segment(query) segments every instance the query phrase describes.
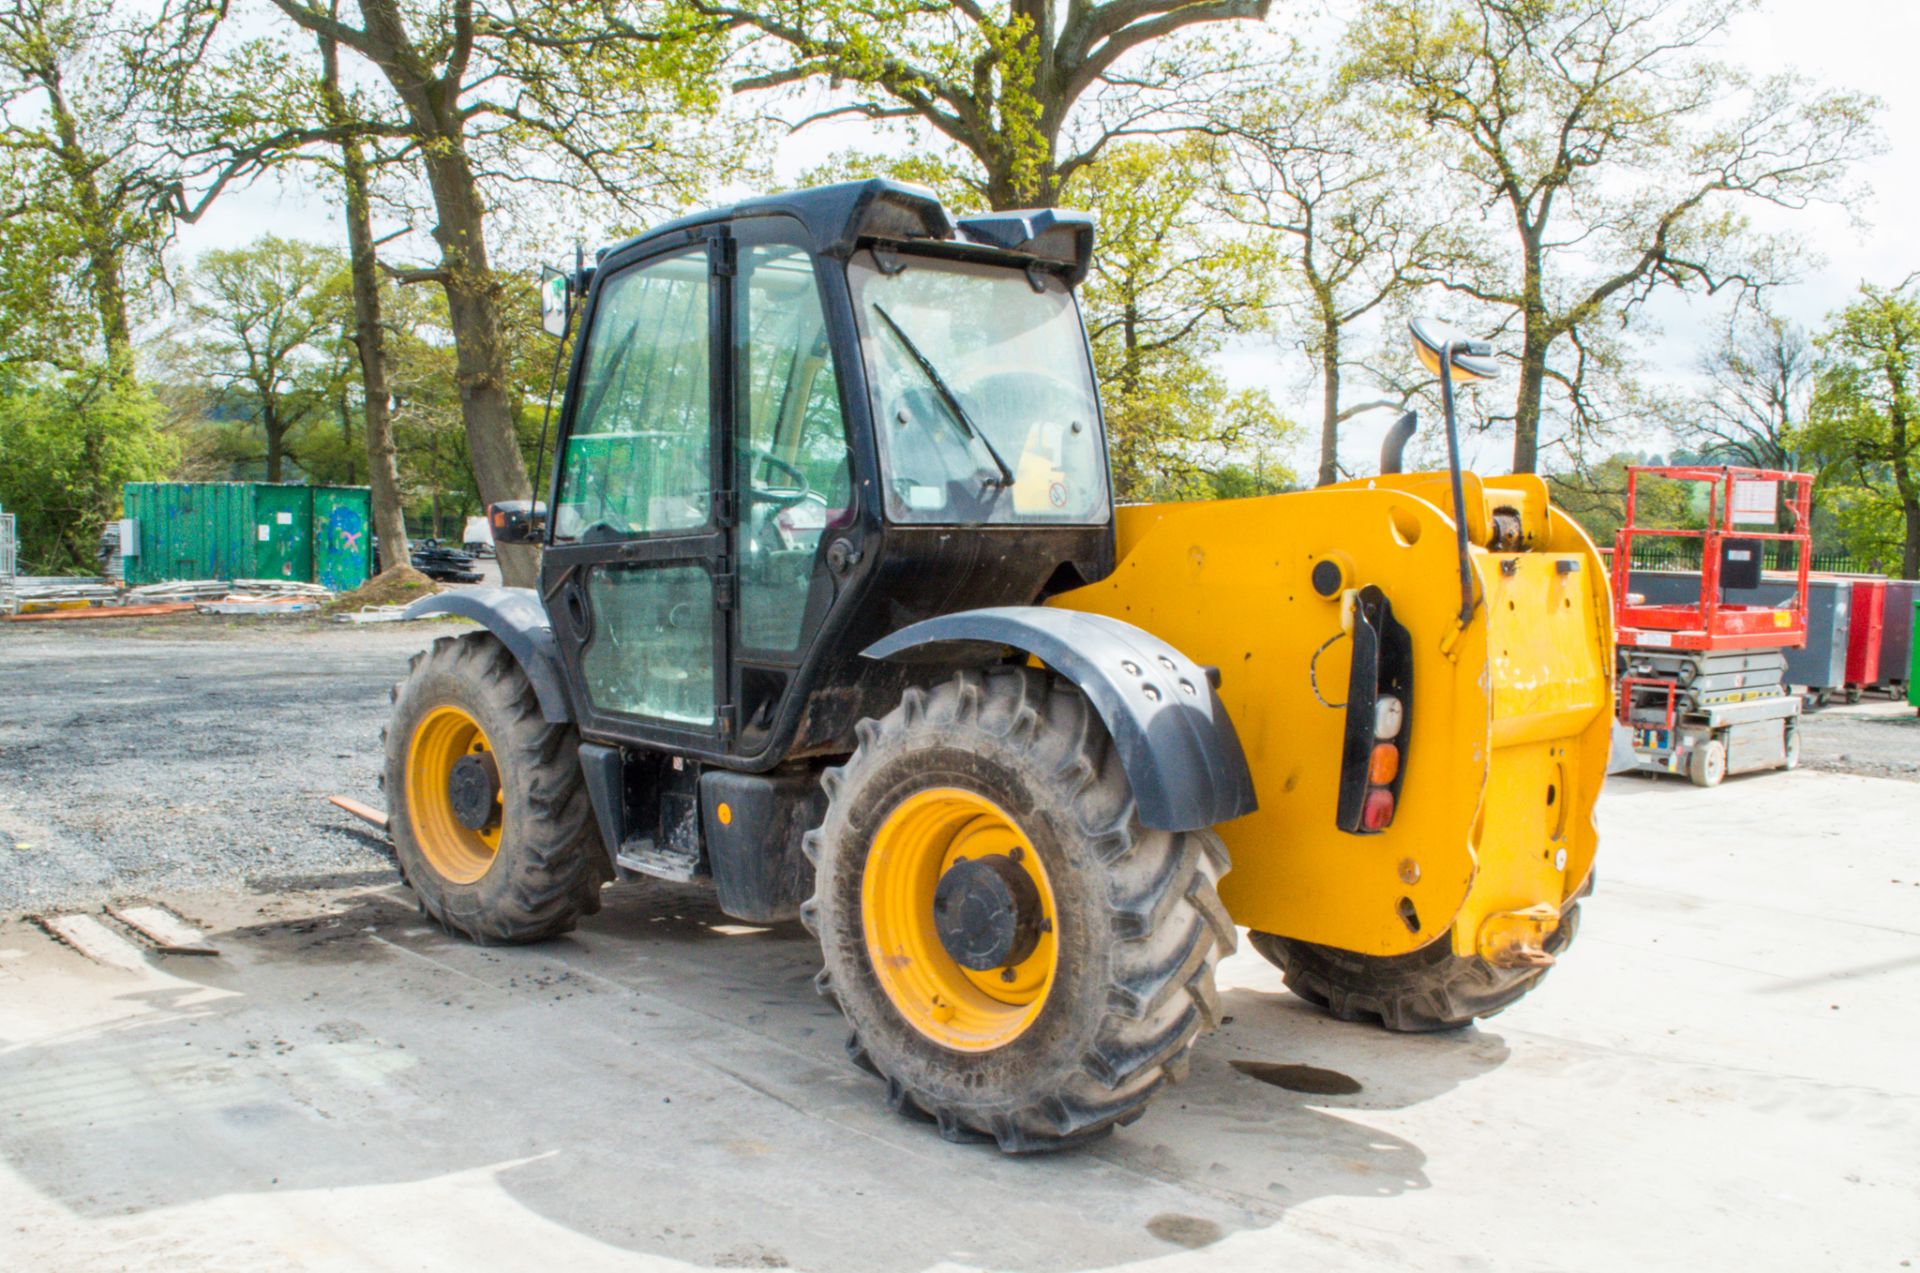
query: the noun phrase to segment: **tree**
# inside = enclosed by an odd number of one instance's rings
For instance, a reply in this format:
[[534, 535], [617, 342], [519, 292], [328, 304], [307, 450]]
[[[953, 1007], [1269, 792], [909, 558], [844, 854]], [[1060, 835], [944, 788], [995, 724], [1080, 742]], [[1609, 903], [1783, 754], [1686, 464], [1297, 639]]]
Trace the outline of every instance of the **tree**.
[[385, 561], [399, 566], [411, 562], [398, 469], [398, 455], [391, 416], [386, 337], [383, 327], [378, 258], [372, 227], [373, 169], [363, 136], [348, 127], [366, 117], [355, 110], [342, 86], [338, 42], [325, 35], [318, 37], [323, 69], [319, 84], [327, 124], [341, 131], [338, 154], [349, 254], [350, 284], [353, 312], [353, 342], [361, 371], [366, 450], [375, 536], [385, 548]]
[[[454, 374], [456, 357], [451, 342], [444, 296], [431, 291], [403, 288], [390, 295], [388, 346], [394, 437], [408, 480], [405, 493], [412, 507], [429, 515], [429, 534], [438, 540], [445, 537], [445, 514], [464, 515], [470, 503], [478, 502]], [[389, 565], [399, 559], [387, 555]]]
[[116, 43], [126, 34], [107, 0], [20, 0], [0, 10], [0, 112], [5, 118], [6, 220], [22, 217], [35, 226], [37, 249], [32, 255], [51, 268], [40, 271], [50, 301], [68, 286], [59, 262], [76, 261], [74, 274], [94, 318], [94, 339], [110, 364], [130, 375], [133, 364], [133, 323], [128, 310], [127, 278], [129, 256], [143, 253], [150, 262], [161, 231], [146, 206], [150, 175], [133, 157], [133, 141], [123, 127], [135, 91], [134, 81], [115, 64]]
[[851, 98], [808, 117], [801, 124], [846, 115], [877, 121], [910, 119], [922, 122], [959, 148], [975, 167], [963, 179], [993, 209], [1055, 205], [1072, 177], [1118, 139], [1166, 131], [1213, 86], [1230, 81], [1246, 60], [1210, 44], [1172, 38], [1208, 24], [1264, 20], [1272, 0], [1077, 0], [1063, 7], [1049, 0], [929, 5], [924, 0], [723, 2], [692, 0], [700, 11], [745, 29], [757, 38], [746, 52], [749, 69], [734, 82], [737, 90], [769, 89], [819, 80], [850, 91]]
[[1863, 284], [1859, 299], [1838, 313], [1816, 342], [1820, 357], [1810, 421], [1802, 437], [1809, 451], [1823, 458], [1823, 478], [1851, 485], [1867, 496], [1867, 507], [1854, 512], [1855, 521], [1873, 524], [1872, 504], [1886, 511], [1877, 518], [1884, 525], [1896, 510], [1901, 524], [1901, 578], [1920, 578], [1920, 302], [1912, 278], [1891, 290]]
[[1874, 100], [1861, 94], [1816, 91], [1794, 76], [1755, 81], [1706, 57], [1704, 50], [1745, 6], [1742, 0], [1704, 0], [1685, 6], [1655, 0], [1371, 0], [1350, 34], [1350, 78], [1380, 94], [1384, 109], [1415, 112], [1436, 133], [1436, 155], [1490, 211], [1498, 207], [1511, 224], [1505, 251], [1490, 252], [1485, 270], [1440, 280], [1493, 308], [1521, 333], [1514, 412], [1514, 469], [1532, 472], [1539, 457], [1543, 403], [1551, 386], [1577, 437], [1607, 424], [1595, 381], [1624, 355], [1609, 339], [1657, 289], [1706, 290], [1761, 287], [1787, 277], [1790, 253], [1749, 226], [1744, 210], [1763, 203], [1790, 209], [1837, 195], [1848, 163], [1874, 150]]
[[1170, 498], [1203, 493], [1209, 473], [1235, 465], [1260, 474], [1271, 490], [1294, 480], [1277, 454], [1293, 431], [1262, 391], [1233, 391], [1207, 360], [1233, 334], [1261, 328], [1274, 262], [1269, 247], [1206, 229], [1201, 198], [1215, 169], [1209, 140], [1174, 143], [1124, 143], [1076, 174], [1072, 196], [1099, 210], [1101, 221], [1093, 267], [1081, 293], [1109, 430], [1109, 451], [1117, 494], [1121, 499]]
[[[517, 439], [499, 304], [501, 281], [492, 266], [487, 189], [524, 181], [558, 194], [585, 183], [631, 207], [657, 207], [696, 187], [715, 148], [696, 120], [715, 106], [712, 70], [720, 51], [719, 32], [684, 23], [671, 7], [642, 4], [575, 5], [556, 0], [494, 5], [458, 0], [443, 5], [411, 0], [357, 0], [358, 25], [312, 0], [272, 0], [278, 9], [314, 36], [356, 53], [380, 72], [399, 104], [403, 130], [421, 167], [437, 219], [432, 232], [440, 257], [432, 266], [396, 272], [403, 282], [438, 284], [445, 293], [456, 350], [456, 372], [470, 459], [485, 502], [527, 498], [530, 484]], [[531, 549], [501, 547], [502, 578], [510, 584], [531, 585], [537, 568]]]
[[44, 376], [0, 393], [0, 504], [17, 517], [21, 573], [60, 575], [91, 574], [98, 568], [96, 552], [101, 530], [117, 511], [123, 483], [164, 477], [178, 453], [174, 442], [162, 430], [162, 412], [150, 394], [113, 363], [98, 361], [77, 371]]
[[[1599, 546], [1610, 547], [1624, 524], [1628, 466], [1656, 462], [1644, 456], [1617, 452], [1593, 467], [1549, 474], [1547, 480], [1554, 503], [1583, 526]], [[1636, 524], [1658, 527], [1682, 527], [1696, 524], [1699, 520], [1693, 517], [1690, 486], [1670, 479], [1643, 476], [1636, 486]]]
[[[1424, 277], [1446, 269], [1459, 253], [1446, 222], [1423, 200], [1410, 199], [1404, 176], [1413, 165], [1408, 155], [1348, 101], [1303, 85], [1273, 93], [1266, 104], [1234, 125], [1235, 140], [1221, 184], [1227, 211], [1235, 220], [1278, 238], [1282, 268], [1277, 275], [1281, 310], [1292, 318], [1319, 384], [1321, 404], [1317, 485], [1341, 480], [1338, 447], [1341, 425], [1363, 412], [1406, 406], [1418, 384], [1387, 374], [1381, 362], [1360, 357], [1349, 344], [1349, 330], [1416, 291]], [[1343, 397], [1349, 371], [1388, 391], [1354, 402]]]
[[1806, 422], [1815, 369], [1814, 347], [1802, 327], [1762, 308], [1741, 307], [1733, 313], [1719, 342], [1700, 359], [1699, 371], [1707, 383], [1701, 392], [1686, 399], [1674, 421], [1674, 431], [1710, 461], [1770, 469], [1794, 469], [1799, 462], [1795, 432]]
[[217, 396], [257, 421], [263, 433], [266, 481], [281, 482], [290, 432], [317, 416], [325, 419], [341, 369], [334, 346], [348, 316], [348, 287], [344, 263], [337, 252], [307, 243], [267, 235], [248, 247], [206, 252], [195, 265], [184, 312], [189, 327], [182, 335], [197, 369], [216, 386]]

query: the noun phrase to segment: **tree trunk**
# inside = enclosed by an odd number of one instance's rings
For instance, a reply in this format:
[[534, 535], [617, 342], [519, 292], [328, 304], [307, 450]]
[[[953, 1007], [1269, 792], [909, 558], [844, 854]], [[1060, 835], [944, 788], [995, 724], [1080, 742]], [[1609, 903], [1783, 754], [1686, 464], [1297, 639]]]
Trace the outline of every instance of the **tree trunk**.
[[[1905, 534], [1902, 560], [1901, 577], [1908, 580], [1920, 579], [1920, 499], [1909, 496], [1902, 500]], [[1908, 621], [1908, 616], [1896, 616], [1903, 621]]]
[[1523, 263], [1522, 298], [1523, 337], [1520, 377], [1516, 392], [1512, 473], [1518, 474], [1533, 473], [1537, 470], [1539, 431], [1549, 346], [1559, 333], [1549, 328], [1544, 292], [1543, 225], [1532, 218], [1524, 202], [1514, 207], [1515, 220], [1521, 234]]
[[[410, 548], [405, 523], [391, 415], [391, 397], [387, 377], [387, 360], [369, 200], [370, 174], [360, 140], [349, 137], [341, 143], [354, 318], [354, 334], [363, 382], [365, 433], [374, 534], [382, 546], [384, 562], [401, 566], [410, 563]], [[320, 42], [326, 69], [325, 91], [329, 110], [336, 122], [345, 122], [346, 104], [339, 88], [338, 54], [335, 42], [324, 39]]]
[[1896, 395], [1890, 412], [1891, 468], [1904, 519], [1904, 539], [1902, 555], [1901, 577], [1907, 579], [1920, 578], [1920, 475], [1915, 475], [1909, 443], [1910, 425], [1902, 400]]
[[1323, 416], [1321, 428], [1319, 468], [1316, 485], [1325, 486], [1338, 482], [1337, 450], [1339, 427], [1340, 371], [1340, 329], [1337, 319], [1329, 315], [1323, 322], [1321, 365], [1323, 388]]
[[1513, 459], [1512, 471], [1517, 474], [1536, 472], [1538, 462], [1538, 438], [1546, 365], [1546, 344], [1530, 322], [1523, 343], [1519, 384], [1516, 393]]
[[77, 122], [66, 100], [58, 74], [44, 79], [49, 95], [50, 109], [59, 143], [60, 164], [72, 190], [79, 213], [83, 243], [89, 263], [89, 283], [109, 365], [118, 373], [131, 376], [133, 372], [132, 346], [124, 281], [124, 254], [102, 200], [90, 159], [80, 141]]
[[351, 411], [346, 385], [342, 385], [336, 397], [335, 405], [340, 424], [346, 468], [344, 485], [357, 485], [358, 473], [357, 466], [354, 460]]
[[266, 436], [266, 480], [270, 483], [278, 483], [282, 481], [283, 458], [283, 441], [285, 426], [278, 421], [276, 412], [269, 404], [270, 400], [263, 400], [263, 425]]
[[[485, 237], [485, 206], [465, 145], [465, 121], [459, 102], [466, 51], [448, 51], [448, 76], [436, 79], [409, 36], [402, 7], [396, 0], [357, 0], [375, 61], [407, 109], [438, 219], [432, 234], [440, 249], [439, 277], [447, 299], [456, 355], [456, 376], [473, 475], [484, 503], [527, 499], [531, 488], [514, 427], [507, 356], [501, 340], [498, 282], [491, 271]], [[502, 579], [509, 586], [532, 587], [538, 579], [538, 549], [527, 545], [502, 545], [496, 550]]]
[[[486, 504], [529, 498], [530, 484], [515, 432], [506, 353], [500, 336], [499, 286], [490, 268], [484, 236], [484, 207], [474, 174], [457, 137], [447, 137], [423, 150], [438, 219], [432, 235], [441, 248], [443, 281], [456, 348], [456, 373], [472, 467], [481, 497]], [[537, 582], [538, 549], [522, 545], [498, 545], [497, 555], [504, 584], [530, 588]]]

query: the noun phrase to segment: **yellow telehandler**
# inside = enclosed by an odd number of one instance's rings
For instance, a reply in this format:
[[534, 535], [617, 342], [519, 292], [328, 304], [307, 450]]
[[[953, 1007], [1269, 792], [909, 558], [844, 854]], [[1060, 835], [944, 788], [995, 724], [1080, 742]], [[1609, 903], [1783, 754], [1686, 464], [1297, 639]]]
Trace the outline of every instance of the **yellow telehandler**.
[[396, 687], [383, 772], [396, 857], [423, 910], [450, 930], [489, 944], [532, 941], [570, 929], [615, 876], [707, 882], [722, 910], [749, 923], [802, 919], [822, 945], [820, 985], [849, 1020], [851, 1059], [880, 1077], [895, 1108], [1016, 1153], [1078, 1144], [1136, 1119], [1219, 1015], [1213, 972], [1244, 926], [1295, 992], [1339, 1016], [1411, 1031], [1462, 1026], [1526, 994], [1571, 939], [1596, 850], [1592, 813], [1608, 756], [1612, 666], [1609, 590], [1594, 547], [1534, 478], [1462, 473], [1450, 413], [1453, 380], [1489, 373], [1488, 349], [1418, 326], [1415, 335], [1446, 390], [1452, 467], [1267, 498], [1115, 508], [1096, 384], [1075, 293], [1093, 252], [1093, 220], [1060, 209], [954, 217], [925, 190], [874, 180], [770, 197], [670, 222], [547, 278], [542, 301], [557, 336], [580, 314], [547, 501], [491, 507], [494, 540], [544, 546], [539, 589], [469, 589], [422, 600], [408, 613], [465, 615], [482, 629], [437, 640]]

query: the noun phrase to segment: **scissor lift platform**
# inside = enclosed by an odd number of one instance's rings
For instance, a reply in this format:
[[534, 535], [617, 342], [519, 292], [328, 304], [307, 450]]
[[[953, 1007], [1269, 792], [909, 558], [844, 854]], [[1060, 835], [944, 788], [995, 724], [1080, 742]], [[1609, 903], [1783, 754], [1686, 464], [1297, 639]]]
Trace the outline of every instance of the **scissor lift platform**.
[[[1615, 542], [1613, 573], [1619, 667], [1619, 719], [1633, 731], [1634, 768], [1644, 772], [1685, 773], [1696, 785], [1714, 786], [1729, 774], [1798, 765], [1800, 699], [1785, 686], [1785, 651], [1806, 641], [1811, 475], [1734, 467], [1629, 467], [1626, 520]], [[1655, 537], [1700, 541], [1702, 585], [1695, 602], [1652, 604], [1628, 590], [1634, 540]], [[1637, 523], [1638, 481], [1646, 475], [1708, 485], [1705, 528], [1650, 527]], [[1757, 585], [1767, 542], [1795, 543], [1796, 590], [1779, 606], [1729, 604], [1724, 591]], [[1778, 530], [1783, 489], [1792, 529]], [[1765, 530], [1740, 525], [1762, 517]]]

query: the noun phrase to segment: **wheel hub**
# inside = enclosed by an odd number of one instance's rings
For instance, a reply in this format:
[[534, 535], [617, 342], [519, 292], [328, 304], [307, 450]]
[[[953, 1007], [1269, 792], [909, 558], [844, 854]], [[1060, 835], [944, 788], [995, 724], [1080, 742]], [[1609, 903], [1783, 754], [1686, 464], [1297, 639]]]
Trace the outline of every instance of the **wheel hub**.
[[470, 754], [459, 757], [452, 766], [448, 776], [448, 795], [454, 816], [461, 825], [473, 831], [485, 830], [493, 821], [497, 812], [499, 791], [498, 770], [490, 753]]
[[1012, 967], [1025, 961], [1037, 947], [1042, 930], [1043, 913], [1039, 893], [1031, 877], [1007, 854], [994, 854], [978, 858], [957, 860], [940, 878], [934, 897], [935, 929], [943, 948], [961, 967], [977, 971]]

